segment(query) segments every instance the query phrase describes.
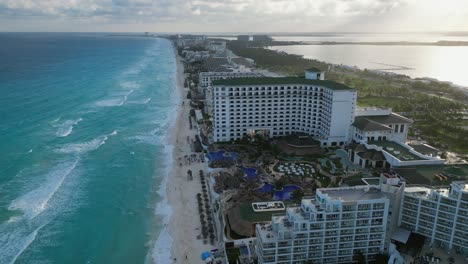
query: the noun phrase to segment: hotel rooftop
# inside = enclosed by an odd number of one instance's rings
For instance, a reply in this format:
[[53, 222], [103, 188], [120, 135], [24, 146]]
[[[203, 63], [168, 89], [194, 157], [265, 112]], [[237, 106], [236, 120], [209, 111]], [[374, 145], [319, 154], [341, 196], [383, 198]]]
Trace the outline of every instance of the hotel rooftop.
[[364, 200], [370, 200], [377, 199], [386, 198], [386, 194], [378, 188], [365, 186], [355, 186], [357, 187], [343, 188], [323, 189], [317, 190], [321, 193], [328, 196], [330, 199], [345, 202], [352, 202]]
[[395, 142], [386, 140], [382, 140], [380, 141], [369, 141], [368, 144], [371, 145], [375, 145], [381, 147], [386, 151], [395, 157], [402, 161], [417, 160], [424, 160], [423, 158], [419, 157], [412, 153], [406, 148]]
[[326, 80], [320, 80], [308, 79], [301, 77], [284, 77], [280, 78], [270, 77], [261, 77], [257, 78], [244, 78], [222, 79], [213, 81], [213, 85], [222, 86], [220, 85], [229, 86], [247, 86], [245, 85], [259, 86], [285, 84], [283, 85], [292, 84], [305, 84], [321, 86], [334, 90], [354, 90], [351, 88], [343, 84], [337, 82]]

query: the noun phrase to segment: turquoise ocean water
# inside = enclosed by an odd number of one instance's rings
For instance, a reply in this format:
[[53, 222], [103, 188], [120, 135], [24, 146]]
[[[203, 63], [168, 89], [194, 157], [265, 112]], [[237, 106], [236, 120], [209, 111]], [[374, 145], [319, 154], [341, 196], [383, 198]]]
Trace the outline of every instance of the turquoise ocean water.
[[171, 146], [167, 145], [167, 133], [174, 116], [178, 96], [175, 91], [175, 56], [171, 45], [167, 40], [150, 38], [110, 37], [103, 34], [6, 34], [0, 34], [0, 159], [0, 263], [143, 263], [152, 250], [152, 244], [162, 228], [165, 212], [156, 210], [162, 207], [163, 182], [171, 161]]

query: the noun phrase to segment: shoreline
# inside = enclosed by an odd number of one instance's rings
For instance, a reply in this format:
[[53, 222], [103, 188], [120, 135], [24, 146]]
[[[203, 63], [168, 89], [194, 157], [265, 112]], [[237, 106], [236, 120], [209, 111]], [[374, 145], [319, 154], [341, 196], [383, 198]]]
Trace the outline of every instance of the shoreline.
[[[192, 154], [191, 147], [187, 140], [192, 140], [197, 133], [196, 128], [190, 130], [188, 121], [190, 108], [190, 101], [185, 96], [188, 91], [184, 86], [185, 77], [184, 70], [184, 66], [181, 59], [172, 43], [176, 64], [175, 87], [179, 95], [177, 103], [176, 117], [175, 121], [169, 130], [167, 144], [173, 146], [172, 153], [172, 162], [168, 164], [169, 170], [167, 177], [161, 188], [165, 188], [161, 192], [163, 199], [162, 203], [170, 207], [170, 213], [168, 221], [164, 226], [154, 246], [152, 254], [152, 263], [201, 263], [200, 254], [204, 251], [208, 251], [214, 247], [209, 244], [204, 244], [202, 239], [197, 238], [201, 233], [201, 226], [198, 213], [196, 199], [196, 194], [202, 191], [199, 176], [199, 170], [207, 171], [207, 163], [195, 162], [186, 162], [184, 156]], [[188, 181], [187, 174], [188, 169], [193, 172], [193, 180]]]

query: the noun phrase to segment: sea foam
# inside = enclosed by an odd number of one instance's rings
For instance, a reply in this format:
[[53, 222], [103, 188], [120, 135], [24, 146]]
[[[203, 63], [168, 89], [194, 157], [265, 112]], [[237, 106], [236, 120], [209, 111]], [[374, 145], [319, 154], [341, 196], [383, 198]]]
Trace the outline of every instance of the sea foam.
[[[177, 117], [177, 104], [180, 100], [181, 96], [179, 90], [177, 87], [177, 68], [174, 60], [173, 84], [174, 92], [171, 97], [172, 105], [172, 116], [168, 116], [167, 120], [169, 128], [166, 131], [164, 137], [161, 137], [161, 142], [164, 147], [164, 151], [167, 158], [166, 163], [166, 172], [158, 193], [163, 198], [156, 206], [155, 211], [157, 215], [163, 218], [164, 227], [161, 231], [156, 241], [155, 241], [151, 256], [155, 264], [164, 263], [172, 263], [171, 255], [171, 251], [173, 239], [170, 235], [167, 225], [172, 214], [172, 209], [169, 204], [166, 194], [167, 184], [169, 173], [173, 165], [173, 152], [174, 146], [166, 143], [170, 142], [172, 132], [175, 128]], [[175, 53], [173, 58], [175, 58]]]
[[106, 143], [110, 136], [114, 136], [118, 134], [118, 130], [114, 130], [112, 133], [98, 137], [89, 141], [80, 143], [72, 143], [64, 145], [61, 147], [55, 150], [56, 153], [71, 154], [82, 154], [98, 149], [98, 148]]
[[78, 119], [71, 120], [67, 120], [60, 124], [53, 126], [58, 128], [56, 132], [56, 136], [61, 137], [66, 137], [71, 134], [75, 125], [76, 125], [83, 120], [82, 118], [78, 118]]
[[45, 223], [36, 228], [36, 229], [24, 238], [21, 242], [20, 248], [19, 249], [13, 257], [9, 263], [12, 264], [14, 264], [18, 258], [31, 244], [36, 238], [38, 233], [44, 226], [48, 224], [49, 223]]
[[40, 184], [38, 188], [34, 189], [12, 201], [8, 208], [10, 210], [19, 210], [23, 212], [25, 217], [29, 219], [32, 219], [36, 217], [48, 208], [49, 202], [53, 197], [56, 192], [60, 189], [66, 178], [76, 167], [79, 161], [78, 158], [73, 161], [63, 163], [58, 165], [50, 171], [46, 178], [44, 182]]

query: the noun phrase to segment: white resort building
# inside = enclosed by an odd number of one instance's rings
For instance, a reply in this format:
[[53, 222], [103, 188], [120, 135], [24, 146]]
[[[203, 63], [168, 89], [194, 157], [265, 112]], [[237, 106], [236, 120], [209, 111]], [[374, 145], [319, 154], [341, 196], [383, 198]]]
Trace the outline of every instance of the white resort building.
[[205, 95], [205, 112], [211, 115], [213, 114], [213, 93], [212, 82], [216, 80], [222, 80], [234, 78], [251, 78], [260, 77], [264, 76], [261, 73], [244, 68], [240, 66], [240, 69], [234, 69], [231, 71], [221, 71], [199, 72], [199, 92]]
[[366, 142], [389, 140], [402, 142], [406, 142], [409, 126], [413, 121], [407, 118], [392, 112], [392, 109], [368, 108], [357, 108], [355, 112], [355, 119], [352, 128], [353, 140], [357, 142], [363, 141]]
[[405, 183], [395, 176], [383, 175], [379, 186], [364, 186], [318, 189], [314, 199], [303, 199], [300, 207], [288, 207], [285, 215], [273, 215], [270, 223], [256, 225], [256, 232], [257, 239], [256, 248], [259, 263], [303, 263], [307, 260], [312, 260], [313, 263], [353, 263], [353, 256], [361, 252], [368, 260], [372, 260], [376, 255], [387, 250], [390, 244], [390, 235], [397, 227], [399, 207], [402, 199]]
[[271, 222], [256, 225], [256, 251], [259, 263], [302, 263], [308, 259], [315, 263], [352, 263], [354, 255], [360, 252], [370, 261], [379, 253], [387, 253], [390, 257], [389, 263], [407, 263], [396, 249], [398, 245], [408, 244], [416, 234], [424, 236], [426, 245], [443, 249], [447, 252], [457, 254], [462, 258], [468, 257], [468, 183], [464, 181], [454, 181], [449, 188], [407, 187], [403, 179], [396, 175], [381, 174], [378, 185], [317, 189], [315, 199], [303, 199], [299, 207], [288, 207], [285, 214], [273, 214]]
[[409, 230], [424, 236], [429, 239], [431, 244], [444, 249], [464, 255], [468, 255], [468, 184], [462, 181], [452, 182], [450, 188], [407, 187], [405, 191], [404, 200], [400, 219], [402, 227]]
[[[351, 128], [353, 143], [347, 147], [349, 157], [352, 162], [362, 167], [387, 168], [394, 166], [399, 167], [403, 166], [426, 165], [442, 164], [446, 161], [432, 154], [424, 154], [419, 152], [413, 147], [406, 143], [409, 128], [413, 121], [407, 118], [392, 112], [392, 109], [366, 108], [356, 108], [354, 121]], [[434, 149], [432, 147], [425, 145], [420, 146], [430, 149]]]
[[353, 122], [356, 102], [356, 91], [345, 85], [332, 81], [324, 80], [324, 73], [316, 69], [306, 70], [305, 78], [293, 77], [272, 78], [268, 77], [256, 78], [238, 78], [213, 81], [213, 138], [215, 142], [219, 142], [240, 139], [246, 136], [261, 135], [267, 137], [278, 137], [298, 133], [310, 135], [321, 142], [321, 146], [340, 146], [350, 143], [351, 139], [350, 127]]

